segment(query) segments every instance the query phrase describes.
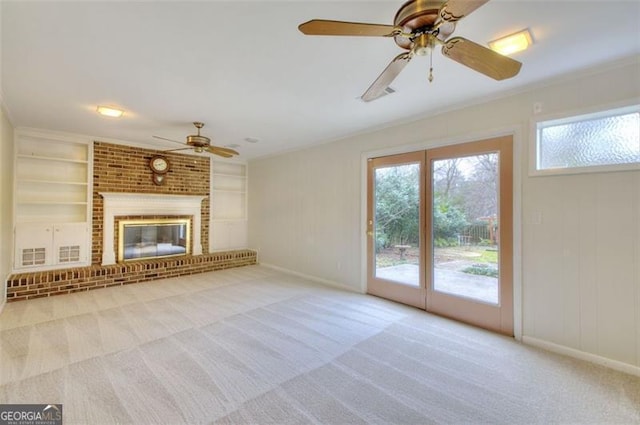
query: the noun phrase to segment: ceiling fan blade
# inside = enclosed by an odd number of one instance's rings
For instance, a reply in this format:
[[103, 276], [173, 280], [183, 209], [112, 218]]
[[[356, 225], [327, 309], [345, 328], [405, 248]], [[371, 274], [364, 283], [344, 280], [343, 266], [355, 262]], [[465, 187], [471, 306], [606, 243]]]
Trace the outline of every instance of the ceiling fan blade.
[[395, 57], [393, 60], [378, 77], [361, 97], [362, 101], [369, 102], [376, 99], [382, 95], [387, 88], [400, 73], [413, 57], [412, 52], [405, 52]]
[[239, 153], [234, 150], [226, 148], [223, 148], [214, 146], [210, 146], [204, 149], [211, 154], [214, 154], [222, 157], [229, 158], [233, 157], [235, 155], [239, 155]]
[[454, 22], [468, 15], [489, 1], [490, 0], [450, 0], [442, 6], [439, 13], [441, 21]]
[[401, 31], [401, 29], [392, 25], [377, 24], [324, 20], [314, 19], [299, 25], [298, 29], [305, 35], [345, 36], [381, 36], [386, 37], [398, 35]]
[[236, 150], [229, 148], [222, 147], [216, 146], [210, 146], [206, 149], [209, 151], [215, 150], [221, 152], [222, 152], [233, 155], [239, 155], [239, 151], [238, 153]]
[[209, 153], [220, 156], [226, 158], [232, 158], [233, 156], [233, 155], [222, 152], [213, 151], [209, 150], [207, 150]]
[[522, 63], [461, 37], [455, 37], [446, 41], [442, 49], [442, 54], [472, 69], [496, 80], [501, 80], [510, 78], [518, 74], [521, 68]]
[[167, 150], [163, 150], [163, 152], [171, 152], [185, 150], [193, 149], [193, 147], [186, 147], [184, 148], [180, 148]]
[[154, 138], [168, 141], [181, 144], [184, 144], [184, 142], [177, 141], [175, 140], [162, 137], [153, 135], [152, 137]]

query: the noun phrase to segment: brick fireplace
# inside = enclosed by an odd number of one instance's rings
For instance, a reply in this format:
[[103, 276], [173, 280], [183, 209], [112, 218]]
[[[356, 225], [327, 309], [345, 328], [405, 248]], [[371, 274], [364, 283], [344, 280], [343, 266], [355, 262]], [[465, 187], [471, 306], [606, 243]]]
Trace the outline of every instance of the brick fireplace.
[[[209, 229], [210, 203], [216, 201], [210, 199], [210, 158], [205, 155], [198, 156], [164, 152], [171, 165], [164, 186], [154, 185], [148, 163], [149, 159], [160, 152], [153, 150], [94, 141], [91, 266], [43, 272], [11, 274], [7, 283], [7, 301], [14, 301], [82, 291], [234, 267], [256, 263], [256, 252], [249, 250], [239, 250], [209, 254]], [[118, 219], [143, 217], [192, 217], [192, 255], [117, 263], [116, 258], [117, 246], [115, 227]]]
[[103, 199], [104, 206], [102, 235], [103, 239], [103, 246], [102, 265], [110, 265], [116, 263], [117, 242], [115, 222], [117, 217], [128, 216], [154, 217], [159, 215], [174, 216], [186, 216], [191, 218], [193, 227], [192, 250], [193, 255], [201, 255], [203, 251], [201, 240], [201, 203], [208, 196], [196, 195], [138, 194], [111, 192], [99, 192]]
[[[93, 179], [92, 264], [103, 264], [104, 230], [110, 225], [104, 222], [105, 198], [100, 194], [109, 193], [129, 194], [130, 202], [135, 202], [136, 197], [150, 197], [147, 199], [168, 199], [174, 196], [201, 196], [200, 215], [200, 236], [202, 248], [201, 253], [207, 253], [209, 245], [210, 196], [210, 160], [208, 155], [188, 155], [131, 147], [100, 142], [94, 142]], [[160, 187], [152, 182], [152, 173], [148, 166], [148, 162], [151, 157], [161, 153], [170, 161], [170, 170], [166, 175], [166, 183]], [[129, 214], [120, 210], [117, 215], [138, 216], [142, 213]], [[147, 212], [143, 214], [167, 214], [164, 212]]]

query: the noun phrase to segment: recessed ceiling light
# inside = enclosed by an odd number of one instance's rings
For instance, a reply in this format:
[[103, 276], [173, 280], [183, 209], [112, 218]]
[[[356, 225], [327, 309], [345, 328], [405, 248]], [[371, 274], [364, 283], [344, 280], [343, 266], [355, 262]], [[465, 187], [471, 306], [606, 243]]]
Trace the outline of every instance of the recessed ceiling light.
[[258, 143], [260, 140], [258, 138], [250, 137], [246, 137], [244, 140], [249, 143]]
[[124, 111], [122, 110], [117, 109], [104, 106], [98, 106], [97, 108], [97, 112], [102, 115], [104, 116], [117, 118], [121, 117], [124, 113]]
[[528, 28], [519, 32], [494, 40], [488, 43], [491, 49], [503, 55], [508, 55], [527, 49], [532, 43], [532, 38]]

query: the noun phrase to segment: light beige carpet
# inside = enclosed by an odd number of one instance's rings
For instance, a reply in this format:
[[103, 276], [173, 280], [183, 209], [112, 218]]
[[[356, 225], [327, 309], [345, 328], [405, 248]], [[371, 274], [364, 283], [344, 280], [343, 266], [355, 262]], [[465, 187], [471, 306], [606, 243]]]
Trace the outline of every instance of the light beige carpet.
[[640, 380], [635, 377], [519, 344], [513, 340], [380, 299], [324, 287], [259, 266], [234, 269], [72, 295], [8, 304], [0, 318], [0, 403], [64, 403], [64, 424], [206, 424], [210, 423], [273, 424], [319, 423], [324, 424], [417, 424], [640, 423]]

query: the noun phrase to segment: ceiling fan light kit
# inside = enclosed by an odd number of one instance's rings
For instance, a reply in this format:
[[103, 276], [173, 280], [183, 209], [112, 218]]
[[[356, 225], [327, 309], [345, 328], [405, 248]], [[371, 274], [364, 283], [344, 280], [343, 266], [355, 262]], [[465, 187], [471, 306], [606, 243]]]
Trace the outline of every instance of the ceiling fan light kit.
[[414, 40], [412, 49], [413, 53], [419, 56], [424, 56], [428, 55], [432, 51], [435, 46], [436, 41], [435, 40], [435, 36], [429, 33], [424, 33], [419, 36]]
[[392, 61], [361, 97], [366, 102], [374, 100], [384, 95], [387, 88], [415, 55], [420, 56], [430, 55], [429, 81], [433, 80], [432, 54], [436, 44], [442, 45], [442, 54], [465, 66], [496, 80], [501, 80], [513, 77], [520, 72], [521, 63], [462, 37], [449, 38], [456, 28], [457, 22], [490, 0], [450, 0], [446, 2], [434, 0], [409, 0], [402, 5], [395, 16], [393, 25], [376, 24], [315, 19], [299, 25], [299, 29], [304, 35], [366, 36], [393, 37], [396, 44], [406, 51], [395, 57]]

